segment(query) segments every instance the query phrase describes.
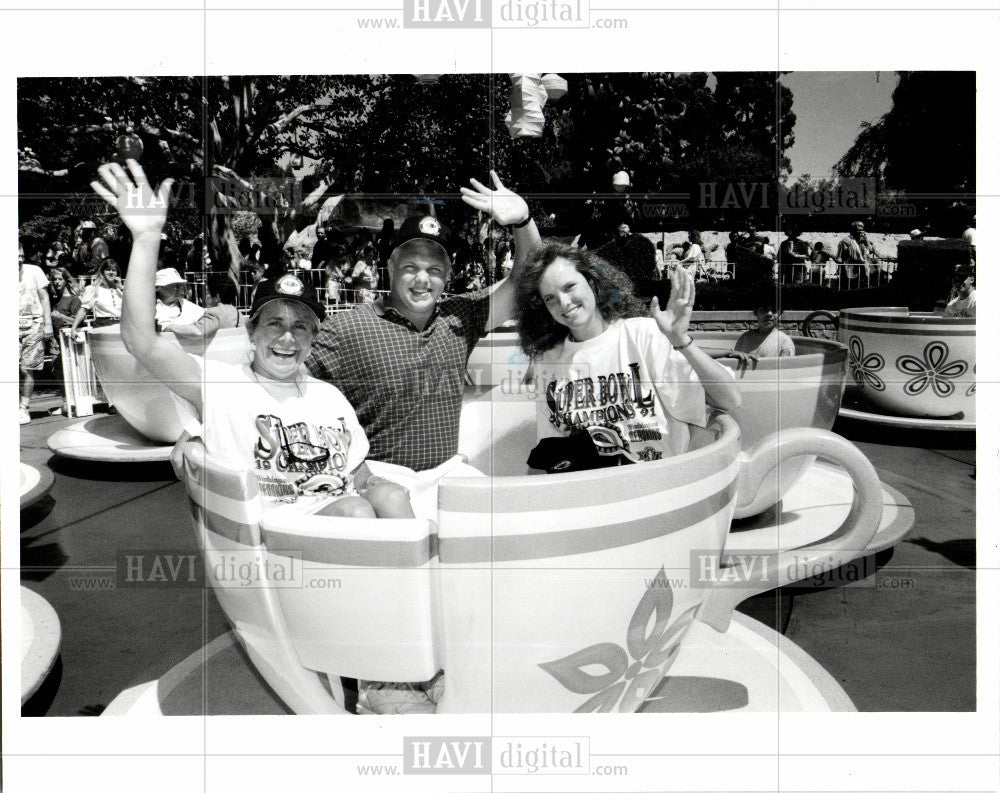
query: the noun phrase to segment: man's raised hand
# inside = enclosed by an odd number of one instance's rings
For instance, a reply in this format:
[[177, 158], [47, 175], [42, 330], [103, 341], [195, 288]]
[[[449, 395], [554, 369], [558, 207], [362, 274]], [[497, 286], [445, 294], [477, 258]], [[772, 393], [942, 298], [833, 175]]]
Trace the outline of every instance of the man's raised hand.
[[525, 200], [503, 185], [496, 172], [491, 170], [490, 174], [494, 185], [494, 189], [489, 188], [473, 178], [470, 182], [474, 189], [465, 187], [459, 188], [464, 202], [475, 209], [489, 214], [498, 225], [505, 226], [523, 222], [530, 217], [530, 212]]
[[170, 190], [173, 183], [172, 179], [165, 179], [157, 191], [153, 191], [140, 165], [133, 159], [128, 159], [126, 163], [131, 177], [119, 163], [111, 163], [100, 166], [98, 170], [103, 183], [96, 180], [91, 182], [92, 189], [110, 205], [116, 209], [135, 240], [146, 234], [155, 234], [158, 238], [166, 221]]

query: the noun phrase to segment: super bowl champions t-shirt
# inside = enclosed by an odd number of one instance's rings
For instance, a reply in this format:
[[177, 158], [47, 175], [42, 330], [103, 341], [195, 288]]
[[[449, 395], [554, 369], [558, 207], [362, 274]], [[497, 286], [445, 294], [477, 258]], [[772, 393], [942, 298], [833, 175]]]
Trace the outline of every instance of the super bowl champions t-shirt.
[[293, 499], [302, 491], [328, 488], [331, 496], [345, 492], [336, 477], [346, 477], [366, 459], [369, 449], [368, 441], [352, 407], [339, 390], [302, 372], [297, 382], [287, 383], [256, 376], [248, 366], [195, 358], [203, 370], [202, 390], [204, 419], [199, 423], [192, 405], [181, 398], [175, 400], [181, 407], [187, 433], [203, 437], [208, 453], [230, 467], [254, 470], [263, 496], [268, 499]]
[[652, 318], [631, 318], [612, 322], [598, 337], [580, 343], [568, 339], [559, 346], [541, 355], [533, 365], [538, 397], [538, 438], [567, 435], [576, 428], [587, 428], [600, 453], [608, 455], [622, 453], [635, 462], [657, 460], [686, 452], [690, 438], [689, 425], [705, 426], [707, 421], [705, 394], [696, 374], [682, 354], [674, 350]]

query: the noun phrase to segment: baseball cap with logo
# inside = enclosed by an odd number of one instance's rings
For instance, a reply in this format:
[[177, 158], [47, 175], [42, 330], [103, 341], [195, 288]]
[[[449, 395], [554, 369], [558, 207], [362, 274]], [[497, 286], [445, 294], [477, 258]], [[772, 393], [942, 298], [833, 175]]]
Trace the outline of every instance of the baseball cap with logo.
[[317, 301], [315, 291], [313, 287], [301, 280], [294, 273], [285, 273], [272, 280], [270, 279], [261, 282], [258, 286], [251, 307], [251, 316], [255, 316], [262, 306], [271, 301], [281, 299], [290, 300], [304, 304], [322, 321], [326, 316], [324, 307]]
[[394, 250], [403, 244], [415, 239], [423, 239], [438, 243], [450, 256], [451, 250], [451, 237], [447, 229], [434, 217], [430, 215], [414, 216], [406, 218], [392, 239], [390, 248]]

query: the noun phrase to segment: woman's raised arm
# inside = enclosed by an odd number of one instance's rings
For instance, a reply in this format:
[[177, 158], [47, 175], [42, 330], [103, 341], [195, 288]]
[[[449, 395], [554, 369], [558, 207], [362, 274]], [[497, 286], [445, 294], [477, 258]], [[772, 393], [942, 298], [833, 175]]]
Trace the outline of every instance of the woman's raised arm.
[[679, 266], [670, 274], [671, 292], [666, 309], [660, 307], [658, 298], [653, 297], [650, 308], [652, 316], [673, 347], [683, 355], [696, 373], [709, 400], [720, 409], [730, 411], [739, 407], [741, 403], [741, 394], [738, 386], [729, 372], [697, 345], [692, 337], [687, 333], [693, 310], [695, 295], [694, 278]]
[[116, 209], [132, 235], [133, 241], [122, 305], [122, 336], [127, 350], [159, 380], [180, 396], [193, 404], [200, 416], [202, 409], [201, 383], [202, 375], [196, 361], [170, 338], [159, 336], [155, 329], [155, 274], [161, 235], [166, 219], [172, 180], [166, 179], [154, 193], [142, 169], [135, 160], [129, 159], [127, 163], [131, 178], [119, 163], [100, 165], [99, 172], [103, 183], [96, 181], [90, 183], [95, 192]]

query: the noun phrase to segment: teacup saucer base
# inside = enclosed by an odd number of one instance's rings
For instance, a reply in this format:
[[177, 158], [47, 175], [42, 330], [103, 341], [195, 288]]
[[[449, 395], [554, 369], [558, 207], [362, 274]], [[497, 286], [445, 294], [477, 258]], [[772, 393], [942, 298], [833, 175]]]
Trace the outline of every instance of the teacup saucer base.
[[838, 416], [842, 418], [887, 427], [909, 429], [944, 431], [950, 430], [975, 431], [976, 427], [975, 419], [938, 418], [902, 416], [882, 412], [881, 408], [872, 404], [855, 388], [850, 388], [846, 391]]
[[52, 669], [58, 656], [61, 642], [61, 628], [59, 619], [54, 609], [44, 598], [22, 585], [20, 589], [21, 631], [21, 701], [22, 705], [37, 691]]
[[54, 474], [45, 466], [37, 467], [21, 462], [20, 467], [20, 509], [23, 510], [33, 505], [45, 496], [51, 489], [54, 483]]
[[[788, 550], [822, 540], [831, 533], [846, 519], [851, 507], [853, 487], [850, 477], [842, 470], [830, 464], [819, 461], [813, 464], [778, 504], [757, 516], [735, 521], [726, 543], [726, 552], [758, 550], [762, 548]], [[848, 549], [854, 558], [864, 557], [895, 545], [908, 533], [915, 523], [915, 511], [906, 496], [885, 483], [881, 483], [883, 494], [883, 516], [875, 536], [864, 549]]]
[[[799, 711], [855, 711], [854, 705], [839, 684], [819, 664], [793, 642], [759, 622], [737, 612], [729, 629], [723, 634], [695, 621], [667, 676], [641, 708], [640, 712]], [[103, 716], [159, 717], [177, 715], [281, 715], [290, 712], [256, 673], [239, 645], [233, 630], [219, 636], [155, 680], [141, 683], [120, 693], [103, 712]]]
[[132, 428], [120, 415], [91, 416], [55, 432], [48, 439], [48, 447], [60, 455], [74, 459], [101, 462], [158, 462], [168, 460], [173, 446], [148, 439]]

